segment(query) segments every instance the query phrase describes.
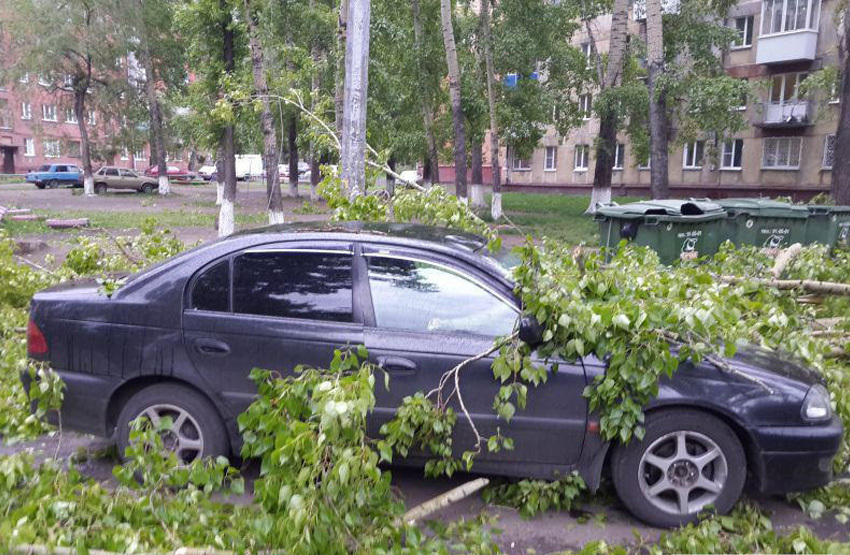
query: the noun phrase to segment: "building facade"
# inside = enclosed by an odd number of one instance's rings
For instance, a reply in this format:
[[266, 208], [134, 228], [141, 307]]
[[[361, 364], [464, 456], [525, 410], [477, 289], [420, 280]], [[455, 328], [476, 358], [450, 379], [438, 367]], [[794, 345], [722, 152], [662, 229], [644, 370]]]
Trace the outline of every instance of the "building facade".
[[[0, 174], [23, 174], [44, 164], [67, 162], [79, 165], [81, 156], [80, 133], [77, 119], [73, 111], [71, 94], [52, 87], [51, 79], [28, 72], [15, 82], [0, 83]], [[102, 115], [95, 108], [87, 111], [88, 132], [93, 146], [92, 163], [95, 169], [101, 165], [112, 165], [143, 171], [151, 165], [150, 149], [147, 144], [136, 148], [121, 147], [115, 138], [120, 135], [117, 123]], [[188, 153], [181, 149], [174, 149], [168, 153], [168, 163], [186, 169], [188, 162]]]
[[[710, 132], [691, 144], [676, 147], [671, 139], [669, 156], [669, 178], [672, 195], [679, 196], [789, 195], [802, 200], [829, 189], [839, 102], [828, 98], [806, 98], [797, 92], [799, 85], [809, 73], [838, 63], [838, 38], [832, 12], [837, 0], [763, 0], [739, 2], [731, 11], [727, 24], [739, 32], [739, 39], [721, 56], [728, 75], [751, 81], [757, 98], [729, 108], [742, 111], [749, 124], [744, 131], [727, 140], [715, 141]], [[522, 160], [505, 153], [507, 167], [504, 174], [509, 185], [519, 188], [555, 187], [585, 193], [592, 187], [594, 167], [594, 142], [600, 125], [591, 115], [592, 93], [577, 99], [588, 114], [582, 125], [565, 137], [550, 128], [530, 159]], [[645, 161], [636, 160], [625, 135], [620, 135], [612, 180], [616, 194], [648, 194], [651, 174]], [[607, 52], [611, 21], [610, 15], [594, 20], [593, 35], [598, 52]], [[631, 13], [632, 31], [645, 37], [645, 25], [640, 15]], [[589, 34], [585, 31], [574, 38], [574, 43], [589, 52]]]

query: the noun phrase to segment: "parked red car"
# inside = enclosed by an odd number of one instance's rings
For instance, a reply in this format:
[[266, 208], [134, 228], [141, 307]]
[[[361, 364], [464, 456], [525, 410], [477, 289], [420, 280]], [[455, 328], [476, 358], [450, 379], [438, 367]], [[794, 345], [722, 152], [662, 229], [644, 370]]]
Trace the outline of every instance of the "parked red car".
[[[167, 168], [167, 175], [170, 179], [180, 181], [189, 181], [196, 178], [196, 174], [179, 168], [180, 167], [168, 165]], [[152, 166], [145, 171], [145, 175], [155, 177], [159, 175], [159, 171], [157, 166]]]

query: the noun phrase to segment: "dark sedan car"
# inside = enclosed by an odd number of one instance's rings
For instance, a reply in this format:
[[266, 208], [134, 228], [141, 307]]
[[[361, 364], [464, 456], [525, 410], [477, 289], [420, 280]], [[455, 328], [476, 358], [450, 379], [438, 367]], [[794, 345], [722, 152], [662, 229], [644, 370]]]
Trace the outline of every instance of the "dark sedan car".
[[[122, 453], [128, 442], [128, 423], [143, 414], [154, 420], [171, 415], [173, 447], [185, 462], [199, 456], [232, 455], [241, 448], [235, 417], [252, 402], [257, 390], [247, 376], [256, 367], [290, 372], [299, 363], [326, 367], [335, 348], [363, 344], [372, 360], [390, 373], [390, 389], [376, 387], [377, 404], [369, 425], [374, 438], [405, 396], [433, 389], [442, 373], [468, 357], [487, 350], [495, 338], [515, 330], [521, 310], [508, 272], [484, 251], [481, 238], [454, 231], [413, 225], [341, 224], [309, 227], [277, 226], [242, 233], [196, 248], [133, 277], [110, 298], [100, 295], [94, 282], [65, 283], [34, 296], [28, 335], [30, 357], [49, 362], [68, 384], [62, 414], [65, 428], [115, 438]], [[460, 376], [468, 408], [483, 436], [495, 433], [497, 426], [516, 443], [514, 450], [480, 454], [474, 468], [479, 472], [518, 477], [552, 478], [576, 470], [594, 490], [607, 464], [621, 499], [639, 517], [657, 525], [676, 525], [694, 519], [707, 504], [727, 512], [738, 498], [747, 479], [761, 492], [779, 493], [821, 486], [831, 478], [831, 463], [843, 431], [818, 376], [802, 366], [758, 350], [746, 350], [731, 363], [769, 385], [771, 391], [714, 367], [683, 365], [671, 380], [665, 380], [648, 410], [645, 439], [622, 446], [603, 442], [581, 392], [606, 366], [592, 356], [574, 364], [560, 363], [546, 384], [531, 391], [527, 410], [519, 411], [508, 426], [491, 409], [498, 387], [487, 359], [472, 363]], [[469, 425], [459, 419], [454, 444], [460, 451], [472, 445]]]

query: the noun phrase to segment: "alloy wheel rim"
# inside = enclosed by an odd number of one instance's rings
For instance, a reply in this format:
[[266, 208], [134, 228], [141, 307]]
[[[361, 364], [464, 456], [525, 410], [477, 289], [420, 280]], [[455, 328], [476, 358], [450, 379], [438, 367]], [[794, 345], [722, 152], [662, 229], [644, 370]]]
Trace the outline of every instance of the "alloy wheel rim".
[[160, 433], [166, 450], [174, 452], [181, 463], [188, 464], [202, 455], [204, 448], [204, 439], [200, 427], [194, 417], [182, 408], [169, 404], [157, 404], [149, 407], [140, 412], [137, 418], [146, 417], [154, 426], [158, 426], [161, 420], [166, 417], [170, 417], [172, 421], [172, 427]]
[[728, 477], [728, 466], [725, 455], [715, 441], [701, 433], [690, 431], [677, 431], [666, 434], [654, 441], [642, 454], [638, 468], [638, 477], [641, 493], [654, 507], [666, 513], [678, 515], [687, 515], [697, 513], [704, 507], [715, 502], [724, 488]]

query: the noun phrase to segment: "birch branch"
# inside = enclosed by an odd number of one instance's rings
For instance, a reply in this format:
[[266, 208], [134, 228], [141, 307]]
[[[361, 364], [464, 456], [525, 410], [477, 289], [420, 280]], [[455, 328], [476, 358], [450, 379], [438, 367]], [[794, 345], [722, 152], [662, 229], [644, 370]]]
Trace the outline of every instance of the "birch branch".
[[720, 276], [720, 280], [725, 283], [736, 284], [750, 281], [762, 286], [774, 288], [780, 290], [794, 290], [798, 289], [810, 293], [818, 293], [831, 295], [850, 296], [850, 284], [809, 280], [784, 280], [764, 278], [747, 278], [735, 276]]
[[484, 488], [490, 481], [486, 478], [479, 478], [465, 483], [416, 506], [404, 513], [401, 520], [408, 525], [414, 525], [418, 521], [432, 514], [437, 511], [461, 500]]
[[771, 273], [774, 279], [779, 279], [789, 264], [802, 250], [802, 246], [800, 243], [796, 243], [782, 250], [776, 258], [775, 263], [771, 271]]

